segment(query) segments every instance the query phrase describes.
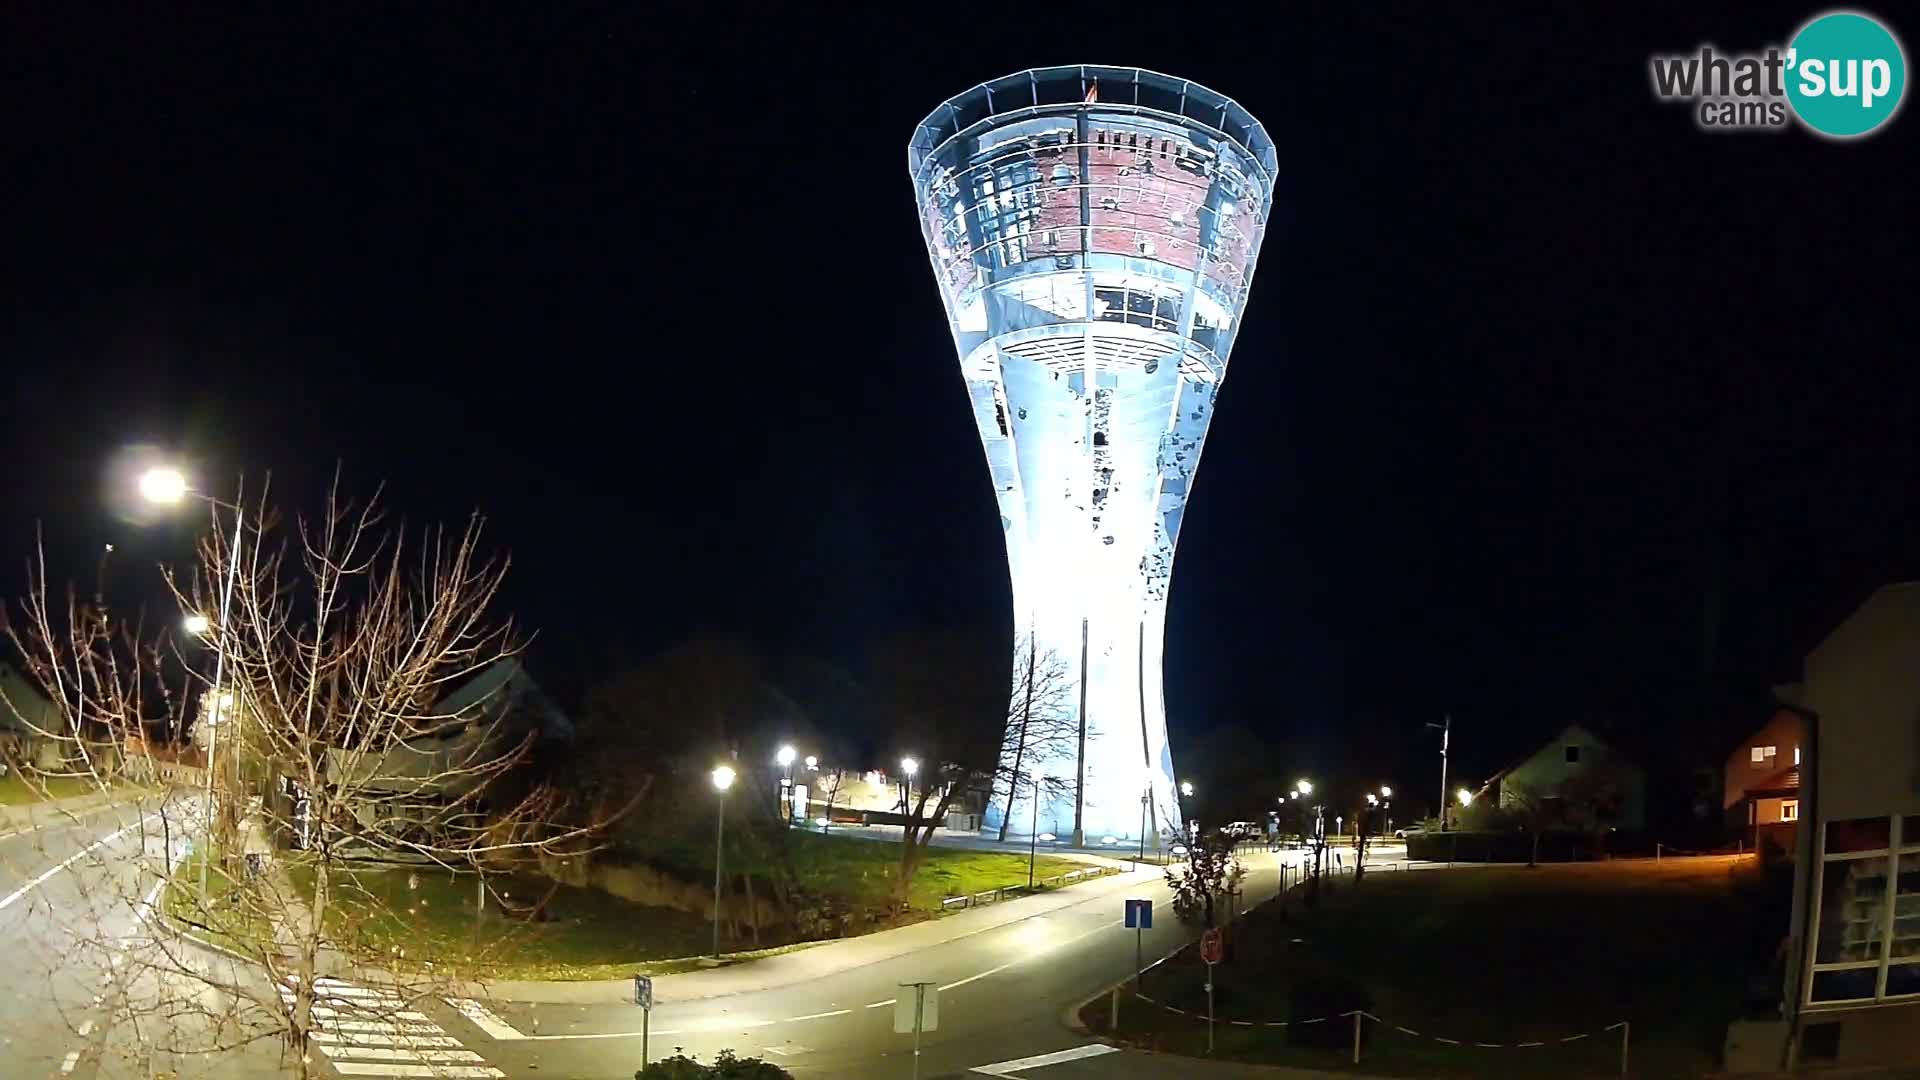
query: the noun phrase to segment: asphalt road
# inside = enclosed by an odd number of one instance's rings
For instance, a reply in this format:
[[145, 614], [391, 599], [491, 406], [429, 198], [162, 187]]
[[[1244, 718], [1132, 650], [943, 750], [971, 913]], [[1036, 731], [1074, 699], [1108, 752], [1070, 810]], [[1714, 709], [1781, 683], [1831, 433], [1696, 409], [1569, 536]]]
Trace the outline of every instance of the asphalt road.
[[[173, 1068], [182, 1076], [257, 1076], [277, 1058], [278, 1046], [255, 1046], [214, 1059], [172, 1052], [182, 1047], [210, 1045], [211, 1025], [178, 1011], [184, 985], [208, 1012], [224, 1011], [224, 1002], [207, 1000], [208, 990], [189, 977], [162, 975], [183, 960], [208, 971], [227, 962], [209, 954], [183, 952], [172, 939], [157, 939], [145, 918], [145, 905], [156, 901], [163, 867], [183, 854], [191, 815], [182, 803], [165, 807], [154, 798], [68, 814], [44, 814], [42, 826], [0, 837], [0, 1054], [6, 1076], [116, 1080]], [[223, 977], [250, 980], [253, 973], [228, 965]]]
[[[938, 1029], [922, 1035], [919, 1077], [957, 1077], [997, 1066], [1009, 1071], [985, 1074], [1064, 1080], [1120, 1068], [1128, 1075], [1182, 1075], [1178, 1061], [1113, 1057], [1102, 1050], [1080, 1050], [1083, 1057], [1010, 1069], [1003, 1063], [1099, 1046], [1069, 1029], [1064, 1016], [1075, 1006], [1135, 972], [1135, 932], [1123, 927], [1124, 900], [1131, 896], [1153, 900], [1155, 927], [1139, 937], [1148, 964], [1197, 936], [1172, 916], [1169, 889], [1162, 883], [1104, 881], [1083, 886], [1087, 898], [1071, 906], [851, 971], [817, 983], [655, 1007], [651, 1015], [650, 1053], [656, 1059], [682, 1048], [705, 1061], [724, 1048], [773, 1060], [799, 1077], [900, 1078], [913, 1075], [913, 1037], [894, 1033], [895, 1003], [908, 983], [927, 982], [938, 988]], [[640, 1065], [640, 1011], [634, 1006], [543, 1006], [496, 1004], [477, 1021], [464, 1017], [447, 1027], [512, 1077], [629, 1078]], [[1262, 903], [1276, 893], [1281, 861], [1299, 862], [1301, 852], [1247, 854], [1246, 902]]]
[[[1095, 1075], [1183, 1076], [1190, 1062], [1113, 1051], [1073, 1032], [1064, 1021], [1068, 1010], [1135, 972], [1136, 934], [1122, 926], [1125, 898], [1144, 897], [1155, 903], [1155, 926], [1138, 937], [1148, 964], [1187, 943], [1195, 934], [1173, 917], [1168, 889], [1159, 881], [1106, 879], [1074, 887], [1084, 900], [814, 982], [704, 1000], [662, 1003], [651, 1012], [649, 1051], [654, 1060], [682, 1049], [706, 1061], [722, 1049], [769, 1058], [800, 1077], [893, 1078], [913, 1075], [913, 1038], [892, 1030], [902, 983], [927, 982], [939, 991], [939, 1023], [921, 1037], [918, 1075], [927, 1078], [996, 1075], [1062, 1080]], [[242, 1037], [197, 1016], [160, 1016], [158, 1006], [192, 1000], [214, 1015], [233, 1004], [190, 977], [167, 970], [183, 961], [263, 996], [272, 991], [238, 964], [155, 933], [141, 908], [156, 897], [161, 866], [184, 853], [190, 805], [165, 810], [148, 802], [99, 810], [0, 839], [0, 1054], [8, 1076], [116, 1080], [172, 1069], [181, 1077], [267, 1077], [278, 1073], [278, 1044], [267, 1038], [211, 1056], [173, 1051]], [[641, 1064], [640, 1010], [630, 1005], [556, 1006], [436, 1001], [418, 1005], [407, 1031], [427, 1033], [424, 1054], [416, 1042], [383, 1040], [375, 1025], [340, 1024], [346, 1031], [329, 1039], [325, 1058], [344, 1077], [496, 1076], [627, 1080]], [[1281, 862], [1298, 863], [1301, 852], [1247, 853], [1246, 903], [1264, 902], [1276, 892]], [[372, 993], [342, 980], [334, 991], [348, 999]]]

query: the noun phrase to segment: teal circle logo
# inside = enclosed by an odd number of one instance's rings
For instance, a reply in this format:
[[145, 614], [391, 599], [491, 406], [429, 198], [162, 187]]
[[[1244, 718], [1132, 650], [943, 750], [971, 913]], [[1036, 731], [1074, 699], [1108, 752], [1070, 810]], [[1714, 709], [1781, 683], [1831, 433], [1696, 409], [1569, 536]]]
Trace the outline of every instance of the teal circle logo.
[[1887, 28], [1873, 18], [1853, 12], [1836, 12], [1819, 16], [1805, 25], [1789, 44], [1787, 98], [1798, 118], [1815, 132], [1838, 139], [1866, 135], [1887, 122], [1900, 108], [1905, 86], [1905, 61], [1899, 42]]

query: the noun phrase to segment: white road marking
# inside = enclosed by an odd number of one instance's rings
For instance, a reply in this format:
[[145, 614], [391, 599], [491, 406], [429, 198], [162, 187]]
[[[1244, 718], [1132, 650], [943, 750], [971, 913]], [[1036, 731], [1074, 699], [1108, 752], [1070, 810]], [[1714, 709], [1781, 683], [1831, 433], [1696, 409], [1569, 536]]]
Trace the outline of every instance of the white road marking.
[[1117, 1052], [1117, 1048], [1106, 1044], [1090, 1044], [1061, 1051], [972, 1068], [970, 1072], [993, 1076], [1009, 1076], [1020, 1070], [1039, 1068], [1103, 1055]]
[[150, 815], [135, 823], [124, 827], [105, 837], [101, 838], [30, 880], [0, 900], [0, 911], [15, 903], [29, 892], [69, 866], [114, 840], [138, 827], [142, 827], [159, 815]]
[[851, 1014], [851, 1009], [841, 1009], [837, 1010], [810, 1014], [788, 1018], [789, 1021], [800, 1021], [830, 1017]]
[[77, 1065], [80, 1056], [80, 1052], [76, 1050], [66, 1054], [61, 1063], [60, 1070], [63, 1073], [71, 1073]]
[[471, 1050], [461, 1049], [418, 1050], [345, 1046], [317, 1042], [316, 1047], [330, 1058], [338, 1057], [378, 1061], [399, 1061], [426, 1062], [443, 1064], [460, 1063], [476, 1063], [485, 1064], [485, 1059]]
[[870, 1009], [891, 1006], [897, 1004], [897, 999], [886, 999], [886, 1000], [868, 1004], [864, 1007]]
[[78, 1035], [82, 1037], [88, 1036], [91, 1032], [94, 1026], [94, 1022], [91, 1018], [82, 1022], [78, 1028]]
[[491, 1080], [505, 1077], [505, 1072], [490, 1066], [470, 1066], [382, 1063], [378, 1064], [332, 1061], [334, 1070], [344, 1075], [361, 1076], [439, 1078], [472, 1078], [476, 1080]]
[[520, 1040], [525, 1038], [524, 1034], [512, 1026], [475, 999], [459, 998], [446, 998], [447, 1003], [490, 1037], [496, 1040]]
[[368, 1046], [390, 1048], [458, 1048], [462, 1045], [454, 1038], [444, 1035], [399, 1035], [383, 1033], [337, 1033], [326, 1030], [314, 1030], [309, 1035], [315, 1042], [334, 1043], [343, 1043], [354, 1046]]

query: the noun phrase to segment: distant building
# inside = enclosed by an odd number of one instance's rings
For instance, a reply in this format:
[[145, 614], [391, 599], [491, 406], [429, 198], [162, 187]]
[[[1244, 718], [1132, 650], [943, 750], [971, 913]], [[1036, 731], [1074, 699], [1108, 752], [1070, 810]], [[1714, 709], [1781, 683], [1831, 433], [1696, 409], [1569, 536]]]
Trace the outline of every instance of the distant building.
[[62, 768], [66, 757], [65, 747], [73, 741], [64, 737], [68, 727], [57, 706], [28, 679], [5, 661], [0, 661], [0, 760], [8, 769], [25, 768], [52, 771]]
[[1722, 804], [1728, 827], [1743, 836], [1757, 849], [1769, 843], [1786, 854], [1795, 851], [1800, 810], [1800, 773], [1806, 725], [1804, 713], [1790, 705], [1780, 703], [1764, 726], [1741, 741], [1729, 754], [1724, 764]]
[[1585, 727], [1571, 723], [1534, 751], [1497, 775], [1488, 784], [1498, 788], [1498, 804], [1504, 809], [1516, 809], [1524, 795], [1559, 801], [1563, 806], [1556, 818], [1570, 828], [1589, 830], [1608, 827], [1626, 832], [1639, 832], [1646, 827], [1647, 780], [1643, 769]]
[[[496, 660], [432, 706], [421, 723], [431, 729], [416, 737], [399, 740], [379, 754], [357, 753], [344, 747], [329, 750], [329, 775], [335, 784], [349, 784], [364, 797], [354, 811], [361, 833], [399, 840], [444, 827], [449, 809], [468, 797], [496, 771], [489, 767], [531, 736], [535, 743], [571, 742], [574, 729], [569, 719], [537, 685], [516, 659]], [[484, 804], [461, 806], [462, 813], [485, 813]], [[301, 793], [289, 792], [297, 804]]]
[[1790, 1067], [1816, 1064], [1889, 1065], [1920, 1060], [1920, 581], [1880, 588], [1807, 655], [1804, 704], [1809, 712], [1797, 795], [1798, 851], [1787, 967], [1785, 1063]]

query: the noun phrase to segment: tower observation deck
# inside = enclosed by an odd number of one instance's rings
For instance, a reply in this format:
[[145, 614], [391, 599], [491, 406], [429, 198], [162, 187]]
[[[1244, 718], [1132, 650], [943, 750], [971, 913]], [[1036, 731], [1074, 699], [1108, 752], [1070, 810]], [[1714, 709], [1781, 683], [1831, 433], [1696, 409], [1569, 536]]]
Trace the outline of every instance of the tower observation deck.
[[[1262, 126], [1236, 102], [1186, 80], [1134, 68], [1088, 65], [1027, 70], [979, 85], [941, 104], [915, 129], [908, 163], [926, 245], [939, 283], [1000, 509], [1013, 593], [1018, 677], [1037, 656], [1067, 669], [1065, 703], [1078, 732], [1070, 747], [1035, 757], [1010, 738], [1023, 777], [1042, 771], [1051, 783], [1005, 782], [988, 809], [987, 827], [1028, 831], [1038, 796], [1038, 830], [1087, 842], [1152, 840], [1181, 827], [1161, 684], [1165, 605], [1180, 524], [1262, 242], [1278, 160]], [[1022, 723], [1018, 688], [1013, 723]]]

